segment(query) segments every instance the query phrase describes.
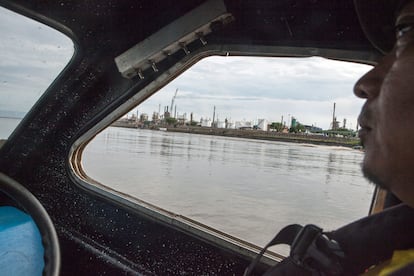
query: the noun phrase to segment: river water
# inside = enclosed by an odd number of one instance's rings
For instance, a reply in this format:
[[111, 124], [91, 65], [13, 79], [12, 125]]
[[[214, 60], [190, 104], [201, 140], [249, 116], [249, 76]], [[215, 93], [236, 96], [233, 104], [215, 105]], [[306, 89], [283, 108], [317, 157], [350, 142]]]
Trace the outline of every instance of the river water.
[[363, 155], [361, 151], [338, 147], [277, 142], [181, 133], [109, 127], [95, 138], [85, 149], [82, 161], [84, 169], [88, 175], [107, 186], [170, 211], [190, 218], [250, 242], [263, 246], [285, 225], [293, 223], [305, 224], [310, 223], [317, 224], [328, 231], [367, 214], [374, 188], [361, 176], [360, 165]]

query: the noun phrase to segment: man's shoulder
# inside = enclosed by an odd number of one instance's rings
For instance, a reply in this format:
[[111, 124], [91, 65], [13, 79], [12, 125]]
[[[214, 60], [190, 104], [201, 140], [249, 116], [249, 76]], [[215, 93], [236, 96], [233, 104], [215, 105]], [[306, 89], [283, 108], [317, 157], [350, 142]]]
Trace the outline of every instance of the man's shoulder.
[[366, 217], [342, 227], [335, 231], [328, 233], [330, 237], [338, 242], [346, 255], [343, 266], [353, 274], [363, 273], [368, 268], [391, 259], [395, 252], [414, 249], [414, 209], [402, 204], [371, 216]]
[[377, 275], [397, 276], [400, 275], [414, 275], [414, 248], [406, 250], [398, 250], [394, 251], [392, 258], [383, 263], [371, 268], [367, 272], [363, 274], [364, 276]]

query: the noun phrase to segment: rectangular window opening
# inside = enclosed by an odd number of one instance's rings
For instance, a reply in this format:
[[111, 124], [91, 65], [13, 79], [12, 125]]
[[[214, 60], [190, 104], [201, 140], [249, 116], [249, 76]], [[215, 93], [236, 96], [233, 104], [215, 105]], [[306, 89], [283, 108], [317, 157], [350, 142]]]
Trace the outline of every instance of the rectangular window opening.
[[1, 38], [0, 51], [0, 147], [13, 131], [22, 119], [40, 97], [47, 88], [64, 68], [68, 64], [74, 53], [74, 45], [71, 39], [66, 36], [62, 33], [46, 25], [16, 13], [4, 8], [0, 7], [0, 34]]
[[371, 66], [317, 58], [212, 57], [200, 61], [144, 102], [132, 110], [95, 137], [86, 147], [82, 156], [82, 167], [89, 177], [113, 189], [201, 223], [251, 243], [263, 246], [283, 227], [293, 223], [318, 225], [327, 231], [368, 214], [373, 188], [362, 175], [359, 167], [363, 157], [356, 134], [358, 114], [363, 103], [353, 95], [352, 88], [357, 79], [369, 70]]

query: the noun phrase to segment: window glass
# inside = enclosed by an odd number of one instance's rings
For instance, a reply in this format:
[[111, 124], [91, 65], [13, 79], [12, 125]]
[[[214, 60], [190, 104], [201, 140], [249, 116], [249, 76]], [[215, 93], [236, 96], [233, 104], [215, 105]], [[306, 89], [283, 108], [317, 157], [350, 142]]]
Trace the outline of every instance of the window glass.
[[114, 189], [158, 206], [169, 211], [185, 216], [247, 241], [263, 246], [284, 226], [293, 223], [305, 224], [312, 223], [329, 230], [367, 214], [374, 188], [362, 177], [359, 166], [364, 153], [359, 149], [356, 134], [358, 114], [363, 102], [352, 94], [352, 86], [362, 74], [369, 70], [371, 66], [315, 58], [210, 57], [202, 60], [157, 93], [94, 138], [84, 151], [82, 161], [85, 172], [92, 178]]
[[74, 49], [72, 41], [67, 37], [58, 31], [36, 21], [0, 7], [0, 34], [1, 38], [0, 43], [0, 139], [7, 139], [17, 125], [46, 89], [67, 64], [74, 53]]

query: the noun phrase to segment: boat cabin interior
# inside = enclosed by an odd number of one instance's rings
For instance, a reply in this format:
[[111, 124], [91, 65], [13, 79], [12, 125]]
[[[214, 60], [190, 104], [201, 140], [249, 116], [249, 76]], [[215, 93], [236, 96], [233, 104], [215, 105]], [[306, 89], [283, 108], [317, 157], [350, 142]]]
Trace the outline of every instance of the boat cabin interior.
[[[48, 275], [185, 275], [241, 275], [261, 248], [256, 245], [140, 200], [140, 196], [132, 196], [99, 184], [86, 174], [81, 162], [84, 149], [95, 136], [202, 59], [212, 56], [294, 57], [317, 57], [373, 65], [382, 55], [366, 38], [359, 24], [353, 1], [309, 0], [253, 0], [195, 0], [191, 1], [147, 0], [132, 1], [92, 0], [88, 1], [68, 0], [51, 1], [47, 0], [0, 0], [3, 11], [19, 14], [27, 18], [16, 21], [35, 20], [56, 30], [73, 42], [73, 51], [66, 65], [56, 72], [56, 77], [33, 105], [7, 139], [3, 140], [0, 150], [0, 207], [12, 206], [31, 215], [41, 234], [44, 250], [44, 264], [39, 267]], [[283, 259], [283, 254], [268, 252], [253, 272], [259, 274]], [[14, 65], [0, 61], [0, 72], [13, 72], [15, 78], [24, 78], [25, 72], [19, 72]], [[383, 208], [380, 191], [374, 194], [371, 211]], [[32, 36], [28, 33], [26, 43], [30, 44]], [[8, 232], [3, 232], [3, 240], [7, 239]], [[24, 92], [20, 97], [22, 103], [25, 99]], [[12, 25], [1, 25], [7, 29]], [[261, 68], [251, 68], [259, 72]]]

